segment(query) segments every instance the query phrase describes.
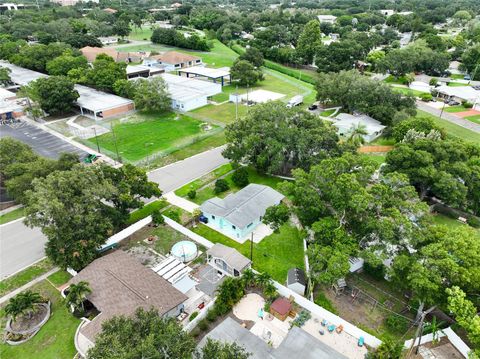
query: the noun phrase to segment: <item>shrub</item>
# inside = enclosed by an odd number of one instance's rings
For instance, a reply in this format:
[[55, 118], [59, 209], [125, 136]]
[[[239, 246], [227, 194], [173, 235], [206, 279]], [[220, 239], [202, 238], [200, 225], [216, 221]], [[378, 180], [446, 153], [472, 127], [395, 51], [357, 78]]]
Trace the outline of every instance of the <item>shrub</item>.
[[230, 188], [227, 181], [223, 179], [218, 179], [215, 183], [214, 193], [217, 194], [227, 191]]
[[199, 313], [196, 311], [192, 313], [189, 318], [189, 322], [193, 321], [198, 315]]
[[385, 266], [382, 264], [377, 265], [367, 262], [365, 262], [363, 268], [363, 269], [366, 273], [372, 277], [377, 280], [383, 280], [385, 276]]
[[429, 85], [432, 86], [436, 86], [438, 84], [438, 80], [435, 78], [431, 78], [429, 82]]
[[165, 220], [161, 212], [157, 209], [151, 213], [152, 218], [152, 222], [156, 225], [161, 225], [165, 223]]
[[166, 212], [165, 215], [176, 222], [180, 223], [181, 221], [181, 214], [179, 210], [177, 209], [171, 209]]
[[433, 98], [433, 96], [429, 93], [422, 93], [420, 96], [420, 98], [422, 101], [427, 102], [431, 101]]
[[480, 219], [476, 217], [471, 216], [467, 218], [467, 223], [471, 226], [475, 228], [480, 228]]
[[332, 303], [325, 295], [323, 292], [319, 292], [315, 298], [314, 302], [318, 305], [330, 312], [334, 314], [338, 314], [338, 312], [337, 310]]
[[394, 314], [391, 314], [385, 319], [385, 323], [388, 328], [393, 331], [400, 333], [402, 333], [406, 331], [408, 327], [408, 321], [404, 318]]
[[216, 319], [218, 315], [217, 314], [215, 310], [210, 310], [207, 312], [206, 319], [210, 322], [214, 322]]
[[466, 101], [462, 101], [462, 106], [467, 109], [469, 109], [473, 107], [473, 104], [470, 102]]
[[201, 330], [203, 331], [207, 330], [209, 326], [207, 321], [204, 319], [199, 322], [197, 327]]
[[187, 194], [188, 198], [193, 199], [195, 198], [197, 194], [196, 191], [197, 190], [191, 189]]
[[201, 330], [197, 327], [195, 328], [191, 331], [191, 335], [195, 338], [196, 338], [201, 334]]
[[239, 187], [244, 187], [249, 184], [249, 177], [248, 170], [244, 167], [239, 167], [232, 175], [232, 179], [233, 183]]

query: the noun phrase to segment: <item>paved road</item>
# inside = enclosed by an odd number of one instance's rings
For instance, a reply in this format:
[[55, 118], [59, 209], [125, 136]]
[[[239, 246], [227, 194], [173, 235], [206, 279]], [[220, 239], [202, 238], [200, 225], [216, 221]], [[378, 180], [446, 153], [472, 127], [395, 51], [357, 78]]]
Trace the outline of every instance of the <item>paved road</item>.
[[22, 220], [18, 220], [7, 224], [0, 225], [0, 280], [32, 264], [45, 256], [44, 250], [44, 246], [46, 242], [46, 237], [41, 233], [40, 229], [36, 228], [32, 229], [24, 225]]
[[214, 169], [228, 162], [221, 154], [224, 148], [223, 146], [199, 154], [155, 170], [148, 173], [149, 180], [156, 182], [165, 194], [166, 193], [172, 191], [184, 185], [201, 176], [210, 172]]
[[[46, 239], [39, 229], [31, 229], [25, 226], [21, 220], [8, 223], [0, 226], [0, 279], [10, 275], [44, 257], [44, 247]], [[228, 162], [221, 154], [223, 147], [219, 147], [199, 154], [153, 171], [148, 174], [149, 179], [159, 184], [164, 193], [170, 192]]]
[[[475, 123], [471, 121], [466, 120], [456, 116], [450, 113], [443, 111], [441, 118], [448, 121], [460, 126], [468, 129], [472, 131], [480, 134], [480, 125]], [[417, 105], [418, 109], [422, 110], [435, 116], [440, 117], [441, 110], [432, 107], [428, 105], [421, 101], [417, 101]]]

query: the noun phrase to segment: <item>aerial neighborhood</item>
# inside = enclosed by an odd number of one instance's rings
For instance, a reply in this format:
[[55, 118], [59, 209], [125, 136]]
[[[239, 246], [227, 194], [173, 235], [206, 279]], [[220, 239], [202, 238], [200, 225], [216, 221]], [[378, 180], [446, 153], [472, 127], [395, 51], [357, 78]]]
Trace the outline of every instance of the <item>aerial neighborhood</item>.
[[480, 4], [479, 0], [302, 0], [293, 1], [176, 0], [39, 0], [0, 3], [0, 300], [0, 359], [345, 359], [480, 359]]

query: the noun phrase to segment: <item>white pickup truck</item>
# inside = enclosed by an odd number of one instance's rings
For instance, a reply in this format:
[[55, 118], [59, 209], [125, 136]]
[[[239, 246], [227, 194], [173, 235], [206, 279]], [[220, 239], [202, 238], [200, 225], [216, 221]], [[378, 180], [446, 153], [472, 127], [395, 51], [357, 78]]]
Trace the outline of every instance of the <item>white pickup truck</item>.
[[297, 95], [290, 99], [286, 106], [287, 108], [291, 108], [295, 106], [297, 106], [303, 103], [303, 96], [299, 95]]

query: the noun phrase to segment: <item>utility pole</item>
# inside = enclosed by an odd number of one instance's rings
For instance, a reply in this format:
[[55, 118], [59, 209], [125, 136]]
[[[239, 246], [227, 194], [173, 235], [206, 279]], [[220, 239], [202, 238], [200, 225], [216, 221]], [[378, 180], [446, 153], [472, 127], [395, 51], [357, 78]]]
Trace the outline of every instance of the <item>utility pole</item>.
[[117, 160], [120, 164], [121, 163], [119, 154], [118, 150], [117, 141], [114, 131], [113, 127], [113, 123], [111, 121], [110, 125], [111, 125], [112, 136], [113, 134], [115, 148], [117, 156]]
[[101, 153], [100, 149], [97, 135], [96, 130], [96, 129], [94, 126], [93, 128], [95, 136], [95, 138], [97, 146], [97, 150], [100, 154]]
[[440, 118], [441, 120], [444, 110], [444, 109], [446, 105], [445, 101], [442, 107], [442, 109], [440, 114]]
[[415, 351], [415, 354], [418, 354], [419, 348], [421, 344], [421, 338], [423, 334], [423, 330], [424, 320], [427, 314], [428, 314], [435, 309], [435, 305], [427, 310], [422, 312], [420, 319], [420, 322], [418, 327], [414, 338], [412, 342], [412, 344], [406, 357], [406, 358], [410, 358], [412, 356], [413, 350], [415, 346], [415, 342], [416, 342], [418, 337], [418, 344]]
[[252, 263], [253, 261], [253, 230], [251, 233], [250, 249], [250, 259]]

